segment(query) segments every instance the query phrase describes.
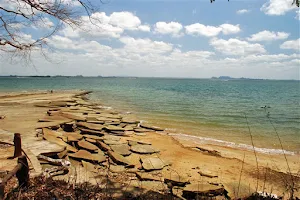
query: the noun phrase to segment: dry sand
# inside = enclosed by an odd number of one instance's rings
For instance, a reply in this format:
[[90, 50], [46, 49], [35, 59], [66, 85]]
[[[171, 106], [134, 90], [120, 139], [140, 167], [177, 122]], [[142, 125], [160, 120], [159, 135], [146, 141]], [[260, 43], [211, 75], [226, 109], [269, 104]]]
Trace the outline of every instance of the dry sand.
[[[230, 196], [234, 197], [237, 192], [240, 179], [239, 196], [246, 195], [255, 191], [257, 180], [257, 172], [256, 159], [253, 152], [224, 147], [209, 145], [202, 145], [201, 147], [206, 149], [219, 151], [221, 156], [212, 155], [195, 149], [195, 145], [190, 141], [183, 141], [170, 136], [165, 131], [161, 133], [150, 133], [145, 136], [131, 136], [134, 138], [152, 143], [153, 146], [160, 150], [159, 157], [171, 163], [171, 167], [165, 168], [162, 171], [165, 177], [171, 176], [176, 173], [188, 178], [191, 182], [202, 183], [211, 182], [223, 184], [226, 190], [229, 191]], [[48, 108], [42, 107], [35, 107], [34, 104], [39, 102], [67, 100], [80, 91], [56, 91], [53, 93], [45, 92], [23, 93], [0, 93], [0, 116], [4, 115], [5, 119], [0, 119], [0, 141], [12, 141], [13, 135], [6, 132], [15, 133], [21, 133], [22, 137], [23, 146], [31, 151], [33, 155], [37, 156], [41, 152], [52, 151], [56, 148], [59, 152], [60, 147], [43, 140], [37, 138], [35, 129], [38, 119], [44, 117]], [[287, 169], [287, 164], [283, 155], [279, 155], [257, 154], [259, 170], [258, 187], [258, 191], [271, 192], [281, 196], [286, 192], [287, 182], [290, 183], [290, 176], [286, 175]], [[290, 169], [294, 175], [293, 179], [299, 186], [300, 178], [300, 160], [299, 155], [287, 156]], [[0, 151], [0, 163], [0, 170], [9, 169], [12, 163], [5, 163], [4, 157], [6, 152]], [[199, 175], [199, 171], [217, 176], [216, 178], [210, 178]], [[136, 155], [130, 155], [129, 159], [136, 163]], [[300, 197], [300, 190], [295, 195]], [[109, 104], [109, 102], [104, 103]]]

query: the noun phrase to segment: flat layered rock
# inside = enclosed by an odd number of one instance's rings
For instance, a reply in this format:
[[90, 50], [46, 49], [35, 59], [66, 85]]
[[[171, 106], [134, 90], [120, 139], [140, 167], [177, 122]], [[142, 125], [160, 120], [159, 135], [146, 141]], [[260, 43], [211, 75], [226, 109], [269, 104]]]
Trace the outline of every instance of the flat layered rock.
[[128, 160], [123, 156], [117, 153], [110, 150], [108, 152], [109, 157], [117, 164], [126, 165], [124, 166], [130, 167], [134, 167], [134, 165]]
[[110, 146], [109, 146], [106, 144], [98, 140], [97, 143], [99, 146], [101, 150], [106, 151], [111, 150]]
[[89, 129], [83, 128], [79, 128], [82, 134], [89, 134], [99, 136], [104, 136], [105, 134], [103, 132]]
[[42, 128], [43, 136], [48, 137], [48, 136], [57, 137], [64, 135], [63, 134], [59, 132], [51, 130], [51, 129], [46, 128]]
[[92, 151], [97, 151], [98, 149], [99, 148], [95, 145], [91, 143], [84, 140], [82, 140], [77, 143], [79, 147]]
[[108, 122], [121, 122], [119, 121], [121, 120], [112, 118], [100, 117], [95, 118], [99, 121]]
[[134, 131], [139, 133], [146, 132], [154, 132], [154, 130], [142, 128], [135, 128]]
[[104, 156], [102, 156], [98, 154], [93, 154], [85, 150], [79, 150], [78, 152], [70, 154], [68, 154], [69, 157], [74, 158], [87, 160], [91, 161], [102, 162], [106, 161], [106, 157]]
[[190, 183], [188, 179], [177, 174], [173, 174], [172, 176], [165, 177], [164, 180], [165, 183], [170, 184], [173, 186], [177, 186], [184, 187], [185, 185]]
[[83, 138], [83, 136], [81, 134], [72, 132], [65, 132], [64, 131], [63, 136], [67, 137], [67, 140], [71, 142], [73, 142], [71, 141], [77, 142]]
[[134, 132], [135, 135], [140, 136], [146, 136], [147, 134], [146, 133], [138, 132]]
[[57, 128], [57, 129], [59, 128], [61, 124], [65, 123], [65, 121], [54, 121], [52, 122], [38, 122], [35, 128], [37, 129], [44, 128]]
[[162, 181], [163, 183], [164, 179], [163, 177], [156, 176], [158, 175], [153, 175], [149, 173], [143, 172], [145, 173], [140, 172], [136, 172], [136, 176], [137, 176], [139, 180], [144, 181]]
[[140, 124], [140, 127], [147, 129], [150, 129], [156, 131], [163, 131], [165, 130], [159, 127], [153, 126], [152, 126], [145, 124]]
[[100, 131], [102, 130], [104, 126], [103, 125], [90, 123], [84, 122], [79, 122], [75, 124], [78, 125], [76, 126], [82, 127], [93, 130]]
[[130, 146], [139, 145], [137, 144], [147, 145], [151, 145], [151, 143], [149, 142], [142, 141], [128, 140], [128, 145]]
[[57, 133], [54, 132], [54, 131], [44, 128], [43, 131], [43, 138], [48, 141], [52, 143], [54, 143], [61, 146], [66, 148], [69, 151], [73, 152], [77, 152], [78, 150], [74, 147], [70, 145], [65, 142], [60, 138], [57, 137]]
[[119, 136], [125, 136], [125, 132], [123, 131], [111, 131], [108, 133], [114, 135]]
[[110, 165], [110, 166], [109, 170], [114, 173], [119, 173], [127, 171], [126, 170], [124, 166], [116, 165], [118, 166], [114, 165]]
[[105, 126], [104, 129], [110, 131], [125, 131], [125, 129], [124, 128], [112, 125], [107, 125], [109, 126]]
[[89, 162], [87, 162], [83, 160], [81, 160], [81, 162], [83, 166], [86, 170], [91, 172], [98, 173], [99, 169], [98, 171], [97, 165], [95, 165]]
[[96, 140], [102, 140], [102, 137], [95, 135], [90, 135], [86, 134], [81, 136], [85, 137], [83, 138], [88, 138]]
[[136, 181], [131, 184], [139, 188], [143, 188], [147, 190], [158, 191], [166, 191], [168, 189], [166, 184], [163, 183], [159, 181]]
[[[119, 126], [120, 124], [120, 122], [118, 121], [115, 121], [111, 122], [105, 122], [105, 124], [103, 125], [108, 126], [108, 125]], [[123, 128], [123, 127], [122, 126], [122, 128]]]
[[131, 146], [131, 151], [135, 153], [146, 154], [158, 153], [160, 151], [156, 149], [152, 146], [150, 145], [146, 145], [138, 144], [136, 145]]
[[104, 143], [108, 145], [118, 145], [127, 144], [127, 142], [123, 141], [109, 140], [103, 140]]
[[89, 138], [85, 138], [86, 141], [92, 143], [92, 144], [96, 144], [97, 141], [93, 139]]
[[118, 141], [122, 138], [121, 137], [110, 135], [104, 135], [106, 136], [102, 137], [102, 140], [111, 140]]
[[226, 196], [227, 192], [223, 187], [209, 184], [202, 184], [198, 183], [200, 184], [190, 184], [185, 187], [183, 191], [183, 195], [182, 196], [187, 199], [195, 199], [198, 197], [210, 197], [224, 195]]
[[141, 121], [135, 120], [137, 119], [128, 118], [124, 118], [123, 117], [122, 122], [129, 124], [137, 124]]
[[121, 119], [122, 117], [120, 115], [116, 114], [102, 113], [100, 113], [100, 117], [108, 118], [117, 119]]
[[60, 115], [66, 118], [67, 118], [78, 121], [85, 121], [86, 120], [85, 117], [78, 115], [70, 113], [63, 112], [61, 113], [60, 114]]
[[138, 145], [138, 142], [137, 141], [129, 140], [128, 141], [128, 145], [131, 146]]
[[142, 164], [142, 167], [147, 171], [156, 170], [160, 170], [164, 168], [167, 164], [161, 159], [157, 157], [150, 157], [146, 158], [142, 158], [141, 160]]
[[131, 126], [127, 126], [123, 127], [125, 131], [134, 131], [134, 128]]
[[129, 146], [126, 144], [121, 144], [119, 145], [110, 145], [111, 149], [115, 152], [121, 155], [126, 156], [130, 155], [131, 153], [129, 150]]
[[88, 120], [87, 119], [87, 123], [101, 124], [104, 124], [104, 121]]
[[72, 120], [73, 119], [69, 119], [62, 116], [56, 115], [52, 116], [46, 116], [38, 120], [38, 122], [50, 122], [61, 121], [65, 121], [65, 123], [71, 122]]

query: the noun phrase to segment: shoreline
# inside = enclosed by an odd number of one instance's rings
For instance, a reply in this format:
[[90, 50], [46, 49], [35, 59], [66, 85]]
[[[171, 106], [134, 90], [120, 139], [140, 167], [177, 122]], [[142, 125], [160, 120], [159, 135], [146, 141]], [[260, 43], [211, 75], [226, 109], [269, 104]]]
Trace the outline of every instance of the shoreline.
[[[244, 150], [249, 152], [253, 152], [253, 147], [251, 143], [245, 144], [247, 143], [241, 143], [228, 140], [218, 139], [213, 137], [209, 137], [209, 134], [207, 137], [194, 134], [189, 134], [189, 131], [184, 131], [177, 130], [171, 127], [162, 126], [166, 131], [170, 132], [169, 136], [174, 137], [179, 140], [190, 141], [192, 146], [197, 144], [202, 145], [209, 145], [218, 146], [226, 148], [230, 148], [238, 150]], [[259, 146], [254, 146], [255, 151], [259, 153], [269, 155], [269, 154], [274, 155], [283, 155], [283, 154], [295, 156], [300, 156], [300, 148], [298, 151], [278, 148], [275, 148], [265, 147], [261, 145]], [[159, 126], [159, 124], [158, 123], [153, 121], [153, 117], [148, 120], [140, 120], [155, 126]], [[105, 108], [114, 110], [115, 108], [105, 102], [104, 104], [103, 104]], [[97, 99], [93, 99], [92, 102], [101, 104], [104, 103]], [[129, 114], [127, 113], [132, 114], [132, 111], [128, 110], [122, 110], [122, 113]], [[226, 134], [227, 132], [223, 130], [219, 129], [216, 131]]]
[[[195, 145], [189, 141], [177, 140], [166, 130], [161, 133], [153, 133], [142, 136], [134, 135], [130, 137], [153, 143], [151, 144], [161, 150], [160, 157], [169, 161], [172, 163], [171, 168], [181, 174], [195, 181], [203, 180], [193, 168], [199, 168], [210, 173], [223, 177], [214, 181], [222, 183], [229, 192], [233, 195], [236, 185], [232, 183], [237, 181], [237, 173], [240, 169], [244, 155], [245, 164], [244, 168], [243, 179], [253, 186], [257, 180], [253, 174], [255, 171], [255, 158], [253, 152], [240, 150], [229, 147], [221, 147], [214, 145], [203, 144], [199, 145]], [[3, 98], [0, 92], [0, 111], [8, 116], [5, 119], [0, 121], [0, 127], [11, 132], [23, 131], [25, 135], [31, 135], [36, 131], [31, 127], [34, 127], [38, 118], [43, 116], [46, 109], [34, 107], [33, 104], [42, 101], [48, 100], [52, 101], [69, 97], [77, 93], [76, 91], [55, 91], [54, 94], [46, 93], [36, 93], [31, 95], [11, 96]], [[282, 155], [258, 154], [259, 167], [262, 168], [268, 167], [273, 173], [282, 172], [286, 173], [286, 167]], [[291, 163], [291, 167], [292, 173], [296, 175], [298, 173], [300, 160], [298, 155], [287, 155], [288, 159]], [[274, 181], [272, 178], [267, 181], [279, 195], [282, 193], [281, 184], [279, 180]], [[18, 112], [23, 112], [32, 113], [27, 122], [27, 127], [22, 123], [18, 124], [23, 116], [19, 117]], [[209, 151], [215, 151], [220, 152], [221, 156], [210, 155]], [[135, 162], [136, 157], [129, 158]], [[263, 184], [262, 179], [260, 181], [260, 188]], [[210, 179], [203, 179], [206, 181], [210, 181]], [[2, 139], [0, 133], [0, 141]], [[247, 193], [246, 190], [242, 193]], [[14, 105], [15, 107], [7, 105]]]

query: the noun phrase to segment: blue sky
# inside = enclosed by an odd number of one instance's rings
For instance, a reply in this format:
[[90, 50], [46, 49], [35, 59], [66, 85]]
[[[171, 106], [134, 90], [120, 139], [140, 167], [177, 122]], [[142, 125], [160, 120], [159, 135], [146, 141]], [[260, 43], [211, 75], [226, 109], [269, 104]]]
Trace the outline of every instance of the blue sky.
[[[111, 0], [104, 4], [99, 4], [99, 0], [93, 3], [99, 6], [98, 12], [93, 14], [92, 17], [97, 26], [91, 24], [85, 15], [81, 17], [85, 23], [81, 29], [73, 29], [67, 26], [63, 27], [57, 34], [48, 39], [48, 43], [56, 51], [47, 53], [53, 62], [46, 61], [37, 51], [32, 54], [34, 66], [25, 66], [19, 63], [9, 63], [7, 59], [8, 55], [3, 55], [1, 59], [0, 74], [5, 75], [15, 74], [20, 75], [76, 75], [95, 76], [99, 75], [108, 76], [184, 77], [203, 78], [226, 75], [236, 77], [243, 77], [281, 79], [299, 79], [300, 54], [299, 49], [299, 9], [290, 5], [293, 0], [264, 0], [232, 1], [218, 0], [212, 4], [207, 0], [163, 0], [159, 1], [141, 0]], [[48, 31], [54, 23], [53, 19], [49, 19], [49, 23], [43, 28], [37, 29], [25, 27], [21, 31], [30, 39]], [[74, 8], [78, 8], [75, 3]]]

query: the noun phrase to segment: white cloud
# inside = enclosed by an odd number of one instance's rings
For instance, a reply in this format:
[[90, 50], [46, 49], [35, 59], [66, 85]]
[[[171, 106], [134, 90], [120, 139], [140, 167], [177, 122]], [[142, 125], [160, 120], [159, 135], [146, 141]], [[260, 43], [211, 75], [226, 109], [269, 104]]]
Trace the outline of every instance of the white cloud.
[[261, 54], [266, 52], [266, 51], [262, 45], [257, 43], [253, 44], [246, 41], [242, 41], [237, 39], [234, 39], [232, 38], [228, 40], [213, 38], [212, 40], [211, 38], [210, 45], [212, 46], [218, 51], [224, 54], [229, 55], [237, 55], [243, 56], [241, 55], [257, 54]]
[[113, 12], [109, 17], [109, 24], [111, 24], [111, 25], [125, 29], [132, 30], [136, 30], [139, 25], [140, 27], [141, 23], [140, 19], [136, 16], [129, 12]]
[[153, 53], [157, 54], [170, 52], [173, 48], [173, 45], [171, 44], [160, 41], [153, 41], [147, 38], [148, 39], [137, 39], [130, 37], [121, 37], [120, 40], [124, 45], [125, 43], [124, 49], [127, 51], [137, 53]]
[[148, 25], [142, 24], [140, 19], [132, 13], [128, 12], [114, 12], [110, 15], [106, 15], [106, 13], [102, 12], [97, 12], [92, 14], [90, 18], [87, 16], [81, 16], [82, 24], [80, 29], [67, 26], [60, 32], [67, 37], [89, 37], [87, 36], [96, 37], [119, 38], [125, 30], [134, 31], [138, 31], [149, 32], [150, 28]]
[[222, 30], [222, 28], [213, 26], [207, 26], [202, 24], [196, 23], [194, 24], [190, 24], [192, 25], [185, 26], [186, 32], [187, 34], [194, 35], [200, 35], [208, 37], [213, 37], [218, 35]]
[[247, 39], [250, 41], [267, 41], [280, 40], [288, 38], [290, 34], [285, 32], [276, 32], [264, 30], [265, 31], [262, 31], [252, 35], [251, 36], [251, 37]]
[[225, 24], [223, 24], [219, 26], [207, 26], [202, 24], [196, 23], [186, 26], [185, 25], [186, 32], [187, 34], [196, 36], [199, 35], [205, 36], [208, 37], [213, 37], [219, 35], [221, 32], [226, 35], [233, 34], [235, 34], [241, 31], [239, 25]]
[[[62, 63], [55, 64], [44, 61], [44, 59], [37, 56], [32, 56], [37, 62], [35, 63], [39, 72], [45, 75], [80, 75], [93, 76], [97, 75], [110, 76], [122, 75], [133, 76], [149, 76], [180, 77], [203, 77], [220, 76], [226, 74], [235, 77], [276, 78], [290, 78], [299, 79], [299, 68], [300, 54], [258, 54], [252, 49], [258, 49], [262, 46], [256, 46], [247, 42], [234, 39], [224, 40], [221, 43], [225, 41], [233, 47], [229, 50], [233, 52], [232, 56], [227, 56], [223, 58], [216, 53], [204, 50], [186, 51], [182, 51], [180, 46], [167, 43], [160, 41], [154, 41], [150, 39], [140, 39], [128, 37], [121, 37], [120, 40], [124, 45], [113, 48], [102, 44], [98, 41], [90, 40], [86, 38], [68, 38], [56, 35], [48, 39], [50, 45], [54, 46], [57, 50], [53, 55], [48, 55], [56, 60], [62, 60]], [[8, 74], [37, 75], [35, 69], [26, 68], [16, 65], [11, 65], [7, 64], [5, 68], [1, 66], [2, 74]], [[239, 49], [242, 48], [247, 54], [242, 54], [233, 48]], [[81, 67], [88, 66], [88, 70]], [[29, 38], [31, 36], [24, 36]]]
[[142, 25], [138, 26], [138, 29], [141, 31], [146, 32], [150, 32], [151, 29], [149, 25]]
[[54, 27], [54, 24], [49, 18], [45, 17], [46, 18], [42, 18], [37, 21], [36, 20], [32, 26], [32, 28], [37, 29], [43, 28], [44, 29], [50, 29]]
[[172, 22], [174, 21], [167, 23], [168, 22], [164, 22], [160, 21], [162, 22], [157, 22], [154, 27], [154, 32], [160, 34], [169, 34], [175, 37], [182, 36], [181, 29], [182, 31], [183, 27], [180, 23], [176, 22]]
[[280, 46], [281, 49], [291, 49], [300, 51], [300, 38], [296, 39], [298, 40], [292, 40], [286, 41], [282, 44]]
[[239, 25], [226, 24], [222, 24], [220, 27], [222, 28], [222, 33], [226, 35], [231, 34], [235, 34], [241, 31], [240, 27], [239, 26]]
[[235, 13], [240, 14], [245, 14], [250, 12], [251, 11], [246, 9], [243, 9], [239, 10]]
[[290, 11], [295, 9], [297, 8], [296, 5], [292, 5], [293, 1], [294, 0], [267, 0], [269, 1], [264, 4], [263, 5], [260, 10], [264, 12], [265, 14], [270, 15], [283, 15]]

